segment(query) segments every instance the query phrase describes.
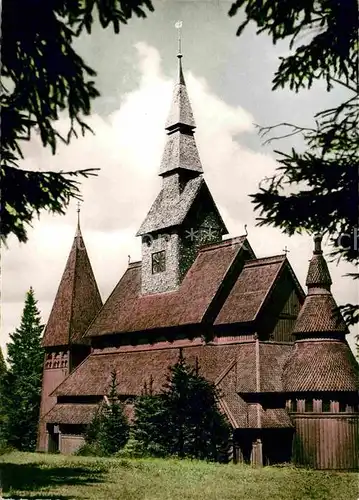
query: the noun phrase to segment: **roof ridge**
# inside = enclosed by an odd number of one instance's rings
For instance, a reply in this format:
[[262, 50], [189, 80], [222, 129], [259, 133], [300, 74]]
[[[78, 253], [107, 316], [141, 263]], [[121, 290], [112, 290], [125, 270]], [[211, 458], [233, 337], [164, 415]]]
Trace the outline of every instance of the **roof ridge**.
[[269, 263], [273, 263], [283, 261], [287, 259], [285, 254], [280, 254], [266, 257], [262, 257], [254, 259], [247, 260], [245, 264], [246, 267], [253, 267], [263, 265], [265, 265]]
[[[269, 287], [268, 288], [267, 292], [263, 298], [258, 308], [254, 318], [254, 322], [257, 319], [264, 306], [273, 290], [274, 286], [277, 281], [280, 274], [284, 268], [284, 265], [287, 260], [286, 257], [282, 260], [280, 267], [275, 274], [273, 279]], [[277, 261], [278, 264], [281, 261]], [[248, 266], [251, 267], [256, 267], [254, 266]]]
[[220, 242], [212, 243], [207, 243], [199, 246], [199, 252], [203, 252], [225, 247], [234, 244], [239, 244], [244, 242], [246, 238], [246, 235], [241, 235], [241, 236], [225, 239]]
[[72, 288], [71, 298], [70, 313], [69, 327], [68, 336], [68, 344], [72, 343], [71, 342], [71, 326], [74, 314], [74, 299], [75, 293], [76, 273], [76, 269], [78, 257], [79, 244], [78, 243], [78, 238], [81, 238], [83, 247], [87, 252], [85, 245], [82, 235], [80, 227], [79, 222], [78, 223], [74, 240], [75, 248], [75, 254], [73, 272], [71, 288]]
[[142, 260], [138, 260], [138, 261], [129, 262], [128, 265], [128, 269], [141, 267], [142, 263]]

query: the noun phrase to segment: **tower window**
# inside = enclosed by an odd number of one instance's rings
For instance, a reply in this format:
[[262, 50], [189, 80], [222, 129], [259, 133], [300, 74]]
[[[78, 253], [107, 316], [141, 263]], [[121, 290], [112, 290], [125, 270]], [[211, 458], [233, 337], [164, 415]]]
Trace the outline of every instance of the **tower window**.
[[160, 251], [152, 254], [152, 274], [163, 272], [166, 270], [166, 260], [165, 251]]

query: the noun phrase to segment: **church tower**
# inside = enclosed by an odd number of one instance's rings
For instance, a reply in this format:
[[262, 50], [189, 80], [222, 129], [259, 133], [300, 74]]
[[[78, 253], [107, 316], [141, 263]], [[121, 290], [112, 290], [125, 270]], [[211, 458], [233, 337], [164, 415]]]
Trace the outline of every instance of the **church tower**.
[[56, 397], [49, 396], [54, 390], [90, 353], [90, 345], [88, 339], [83, 338], [84, 333], [102, 306], [102, 301], [80, 229], [79, 212], [78, 208], [78, 223], [73, 243], [44, 333], [42, 344], [45, 350], [45, 356], [42, 386], [38, 443], [38, 451], [49, 451], [49, 436], [42, 418], [56, 404]]
[[159, 174], [162, 178], [162, 188], [137, 234], [142, 239], [142, 264], [141, 287], [142, 294], [149, 294], [175, 291], [197, 255], [198, 247], [203, 244], [219, 242], [227, 231], [225, 226], [203, 177], [203, 171], [193, 132], [196, 127], [183, 73], [182, 64], [182, 54], [178, 53], [178, 80], [174, 88], [170, 112], [166, 123], [167, 139], [160, 167]]
[[293, 351], [286, 364], [284, 372], [284, 389], [289, 398], [287, 405], [296, 429], [293, 453], [295, 462], [307, 466], [326, 469], [357, 469], [359, 465], [359, 437], [358, 414], [359, 367], [345, 338], [349, 331], [339, 311], [331, 292], [332, 281], [321, 247], [322, 236], [315, 234], [313, 255], [310, 261], [306, 282], [308, 293], [298, 317], [293, 332], [296, 339]]

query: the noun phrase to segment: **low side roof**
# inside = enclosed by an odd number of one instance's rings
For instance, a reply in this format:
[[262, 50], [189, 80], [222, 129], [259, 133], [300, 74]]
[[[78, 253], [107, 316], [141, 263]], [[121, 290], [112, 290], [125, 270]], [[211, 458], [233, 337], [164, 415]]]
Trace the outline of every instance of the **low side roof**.
[[[177, 346], [172, 348], [121, 352], [106, 352], [102, 354], [100, 350], [91, 354], [85, 361], [57, 387], [52, 395], [58, 396], [101, 396], [107, 393], [110, 387], [112, 370], [116, 371], [118, 393], [123, 396], [133, 396], [140, 395], [145, 385], [152, 383], [153, 392], [159, 392], [165, 383], [169, 367], [178, 361], [180, 350]], [[200, 374], [217, 385], [220, 393], [220, 403], [223, 410], [227, 415], [234, 428], [254, 428], [258, 426], [258, 412], [253, 410], [253, 405], [246, 403], [239, 393], [256, 393], [256, 341], [225, 345], [212, 345], [206, 344], [181, 348], [186, 361], [193, 366], [198, 366]], [[292, 346], [272, 343], [259, 343], [260, 392], [280, 392], [282, 388], [281, 379], [284, 360], [288, 358]], [[91, 405], [58, 404], [46, 417], [46, 422], [75, 423], [82, 418], [89, 418], [82, 413]], [[261, 409], [261, 427], [287, 427], [291, 425], [288, 415], [282, 409]], [[76, 407], [73, 418], [71, 414], [71, 406]]]
[[195, 261], [187, 273], [178, 291], [158, 294], [141, 295], [141, 270], [140, 263], [130, 265], [101, 310], [87, 331], [86, 336], [93, 337], [113, 333], [131, 332], [182, 325], [200, 323], [229, 271], [237, 260], [242, 258], [241, 250], [247, 242], [247, 248], [250, 248], [245, 236], [225, 241], [218, 244], [203, 247], [199, 252]]
[[48, 423], [55, 423], [79, 425], [80, 424], [87, 424], [91, 422], [98, 408], [98, 404], [57, 404], [44, 416], [44, 420]]
[[[159, 391], [166, 379], [168, 367], [173, 365], [178, 361], [180, 350], [178, 346], [170, 348], [119, 352], [95, 351], [64, 380], [52, 394], [56, 396], [96, 396], [106, 394], [110, 384], [112, 370], [116, 370], [118, 383], [118, 393], [125, 395], [140, 395], [146, 381], [147, 385], [152, 377], [153, 391]], [[186, 361], [194, 365], [198, 363], [200, 372], [204, 377], [223, 388], [227, 387], [231, 383], [234, 391], [240, 393], [256, 393], [256, 366], [255, 341], [249, 341], [235, 344], [223, 345], [204, 344], [199, 346], [184, 347], [182, 351]], [[279, 392], [283, 391], [282, 382], [283, 366], [293, 348], [293, 345], [268, 342], [259, 342], [260, 392]]]
[[[111, 372], [115, 369], [117, 374], [118, 388], [119, 394], [128, 395], [140, 395], [145, 382], [148, 384], [152, 376], [153, 391], [159, 391], [165, 381], [169, 366], [173, 365], [178, 361], [180, 352], [178, 347], [163, 349], [109, 353], [102, 354], [97, 352], [93, 353], [80, 365], [58, 386], [53, 395], [57, 396], [102, 395], [107, 393], [111, 380]], [[206, 345], [183, 348], [182, 352], [186, 360], [194, 366], [198, 361], [200, 373], [214, 383], [228, 363], [234, 360], [243, 347], [243, 343], [235, 345]]]
[[349, 346], [346, 341], [320, 339], [312, 341], [297, 341], [290, 356], [287, 361], [283, 375], [284, 389], [289, 392], [314, 391], [359, 391], [359, 366], [354, 357]]

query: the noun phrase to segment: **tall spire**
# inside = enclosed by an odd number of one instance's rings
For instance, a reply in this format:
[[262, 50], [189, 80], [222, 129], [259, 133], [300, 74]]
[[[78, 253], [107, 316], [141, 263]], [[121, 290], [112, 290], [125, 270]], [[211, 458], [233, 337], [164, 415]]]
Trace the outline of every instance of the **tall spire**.
[[189, 132], [194, 130], [196, 127], [190, 102], [183, 73], [182, 60], [183, 55], [179, 54], [177, 55], [178, 61], [178, 79], [174, 88], [170, 110], [166, 123], [165, 128], [168, 134], [170, 134], [182, 128], [182, 129], [187, 128]]
[[77, 210], [78, 218], [76, 232], [70, 253], [57, 292], [49, 318], [46, 327], [42, 343], [43, 347], [58, 346], [65, 346], [71, 344], [78, 344], [87, 343], [82, 338], [89, 325], [99, 311], [102, 306], [102, 301], [83, 239], [80, 228], [79, 217], [79, 206]]
[[[181, 42], [180, 32], [179, 30], [178, 65], [178, 79], [174, 88], [170, 110], [165, 126], [168, 136], [160, 168], [160, 175], [164, 175], [179, 169], [196, 173], [196, 175], [203, 173], [201, 162], [193, 134], [196, 127], [183, 73], [182, 63]], [[175, 26], [180, 30], [182, 23], [178, 22]]]

